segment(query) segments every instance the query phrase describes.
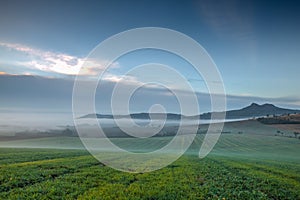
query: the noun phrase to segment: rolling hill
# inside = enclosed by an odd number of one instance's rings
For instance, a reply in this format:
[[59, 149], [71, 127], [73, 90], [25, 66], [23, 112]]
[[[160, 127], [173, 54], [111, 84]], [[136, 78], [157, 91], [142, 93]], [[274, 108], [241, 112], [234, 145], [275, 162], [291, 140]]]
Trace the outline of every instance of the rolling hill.
[[[252, 103], [252, 104], [248, 106], [241, 109], [233, 110], [226, 111], [226, 118], [229, 119], [236, 119], [249, 118], [265, 116], [270, 115], [280, 115], [287, 114], [300, 113], [300, 110], [281, 108], [276, 106], [272, 104], [264, 104], [260, 105], [255, 103]], [[118, 115], [112, 116], [114, 115], [95, 114], [89, 114], [81, 117], [82, 118], [95, 118], [95, 115], [96, 115], [96, 118], [103, 119], [124, 118], [124, 119], [128, 118], [137, 119], [150, 119], [150, 113], [132, 113], [134, 114], [126, 115]], [[168, 113], [166, 114], [166, 118], [169, 120], [180, 120], [181, 118], [188, 119], [195, 119], [200, 117], [200, 119], [211, 119], [211, 117], [212, 113], [210, 111], [209, 113], [205, 113], [200, 115], [190, 116], [180, 115], [182, 114]], [[151, 118], [156, 119], [163, 119], [165, 118], [165, 114], [159, 113], [151, 113]], [[214, 113], [218, 115], [218, 112]]]

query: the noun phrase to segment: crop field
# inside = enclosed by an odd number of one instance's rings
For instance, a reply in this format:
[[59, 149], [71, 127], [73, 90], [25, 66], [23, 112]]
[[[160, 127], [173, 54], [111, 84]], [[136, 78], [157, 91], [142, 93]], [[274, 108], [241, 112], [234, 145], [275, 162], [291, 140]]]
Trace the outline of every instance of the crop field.
[[[75, 145], [77, 149], [17, 148], [0, 148], [0, 199], [300, 199], [300, 158], [299, 154], [300, 140], [295, 138], [244, 134], [223, 134], [215, 148], [205, 159], [199, 159], [197, 155], [203, 136], [198, 136], [186, 154], [169, 166], [153, 172], [141, 174], [135, 174], [118, 171], [103, 165], [83, 149], [79, 149], [80, 143], [73, 138], [48, 138], [49, 146], [56, 141], [70, 146]], [[164, 140], [169, 141], [169, 139], [159, 138], [145, 140], [145, 144], [150, 143], [149, 149], [164, 144]], [[130, 139], [114, 139], [116, 143], [124, 147], [129, 146]], [[46, 144], [47, 138], [41, 138], [39, 144]], [[26, 145], [30, 141], [23, 141]], [[22, 141], [15, 142], [22, 143]]]

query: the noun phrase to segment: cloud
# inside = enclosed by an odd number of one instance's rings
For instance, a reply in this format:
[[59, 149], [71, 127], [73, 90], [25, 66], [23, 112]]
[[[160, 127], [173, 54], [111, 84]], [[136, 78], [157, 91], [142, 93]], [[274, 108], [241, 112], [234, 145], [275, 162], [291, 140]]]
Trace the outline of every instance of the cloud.
[[[8, 49], [23, 53], [27, 56], [27, 60], [18, 61], [14, 61], [16, 65], [27, 67], [28, 69], [39, 70], [44, 72], [48, 72], [67, 75], [74, 75], [93, 76], [98, 74], [99, 70], [103, 70], [108, 62], [104, 60], [87, 59], [74, 56], [62, 53], [53, 52], [49, 51], [45, 51], [20, 44], [6, 43], [0, 42], [0, 46], [4, 47]], [[120, 65], [116, 62], [111, 65], [111, 67], [117, 67]], [[84, 63], [84, 68], [81, 68]]]
[[160, 85], [152, 83], [147, 83], [138, 79], [138, 77], [129, 75], [119, 75], [108, 73], [106, 75], [105, 73], [101, 80], [105, 82], [111, 83], [114, 84], [121, 84], [124, 88], [133, 86], [141, 88], [158, 89], [163, 88]]
[[[16, 110], [20, 110], [24, 109], [37, 111], [40, 110], [51, 112], [71, 112], [72, 108], [72, 94], [74, 81], [70, 79], [52, 78], [33, 76], [8, 76], [4, 75], [0, 77], [0, 88], [1, 94], [0, 96], [1, 108], [6, 108]], [[181, 112], [179, 103], [172, 92], [176, 93], [187, 98], [192, 94], [189, 92], [181, 90], [174, 90], [170, 91], [165, 88], [143, 87], [134, 93], [130, 101], [130, 106], [131, 112], [146, 112], [153, 104], [160, 104], [164, 106], [167, 112]], [[299, 97], [287, 97], [273, 98], [249, 96], [231, 95], [227, 94], [227, 109], [236, 109], [249, 105], [253, 102], [260, 103], [272, 103], [280, 107], [295, 108], [300, 108]], [[95, 96], [96, 106], [97, 112], [102, 113], [111, 113], [111, 100], [112, 92], [116, 84], [117, 77], [111, 77], [103, 80], [97, 89]], [[196, 92], [198, 100], [200, 113], [209, 112], [211, 108], [210, 95], [207, 93]], [[117, 101], [121, 105], [126, 103], [123, 98], [118, 98]], [[120, 82], [126, 89], [129, 82]], [[119, 110], [120, 114], [124, 114], [124, 110]], [[87, 114], [84, 109], [82, 114]], [[85, 95], [81, 97], [85, 101]], [[122, 92], [126, 93], [128, 91], [124, 90]]]
[[[41, 50], [24, 45], [21, 44], [7, 43], [0, 42], [0, 46], [5, 48], [11, 50], [10, 54], [16, 58], [12, 59], [10, 55], [8, 65], [3, 65], [11, 67], [0, 68], [0, 70], [10, 74], [19, 75], [34, 75], [55, 78], [53, 77], [60, 78], [69, 77], [73, 78], [74, 75], [80, 75], [79, 79], [88, 80], [94, 79], [99, 77], [100, 73], [104, 71], [108, 61], [99, 59], [90, 59], [82, 58], [62, 53]], [[123, 85], [144, 87], [147, 88], [160, 88], [159, 84], [144, 84], [150, 82], [146, 76], [141, 76], [141, 74], [132, 74], [120, 75], [106, 70], [101, 80], [109, 82], [116, 83], [122, 82]], [[182, 84], [175, 82], [176, 78], [168, 77], [168, 79], [160, 75], [155, 77], [150, 78], [150, 80], [154, 80], [162, 85], [168, 86], [171, 89], [178, 89], [182, 88]], [[113, 68], [114, 69], [122, 67], [118, 62], [114, 62], [110, 65], [109, 69]], [[20, 53], [26, 57], [25, 59], [20, 59]], [[149, 75], [153, 72], [149, 71]]]
[[114, 83], [123, 82], [123, 81], [130, 84], [140, 84], [142, 83], [138, 81], [136, 77], [131, 76], [127, 75], [126, 76], [124, 75], [120, 75], [109, 74], [105, 75], [102, 79], [102, 80], [112, 82]]

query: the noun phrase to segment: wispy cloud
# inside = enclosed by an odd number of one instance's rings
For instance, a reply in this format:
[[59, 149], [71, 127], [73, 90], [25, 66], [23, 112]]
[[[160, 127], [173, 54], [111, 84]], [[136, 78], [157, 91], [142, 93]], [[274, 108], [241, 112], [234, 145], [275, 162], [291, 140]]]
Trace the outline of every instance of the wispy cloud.
[[[80, 80], [88, 80], [98, 78], [101, 72], [104, 72], [106, 66], [108, 61], [103, 59], [87, 59], [67, 54], [43, 50], [19, 44], [0, 42], [0, 47], [10, 50], [9, 54], [11, 55], [8, 61], [12, 67], [5, 67], [1, 75], [11, 74], [14, 75], [35, 75], [49, 77], [61, 77], [61, 75], [68, 76], [80, 75], [81, 76]], [[122, 75], [108, 71], [106, 70], [101, 79], [102, 81], [109, 82], [113, 84], [120, 83], [129, 87], [134, 86], [148, 88], [162, 88], [159, 84], [146, 84], [149, 82], [147, 77], [137, 74], [129, 75], [131, 74]], [[166, 80], [166, 78], [162, 76], [156, 76], [155, 79], [158, 83], [167, 86], [172, 89], [182, 89], [181, 84], [178, 84], [172, 76], [170, 81]], [[110, 68], [121, 68], [121, 65], [117, 62], [110, 64]], [[20, 59], [20, 52], [25, 58]]]
[[[72, 108], [72, 101], [73, 81], [69, 79], [54, 78], [50, 79], [44, 77], [20, 76], [0, 76], [0, 87], [1, 93], [0, 97], [1, 103], [1, 108], [14, 109], [20, 109], [35, 110], [62, 111], [71, 112]], [[159, 87], [144, 87], [140, 90], [138, 90], [131, 96], [130, 103], [132, 112], [138, 112], [147, 111], [153, 104], [160, 104], [164, 106], [168, 112], [181, 112], [181, 108], [175, 95], [176, 94], [184, 98], [191, 98], [194, 93], [182, 90], [174, 90], [170, 91], [165, 88]], [[266, 103], [272, 103], [280, 107], [295, 108], [300, 108], [299, 96], [289, 97], [269, 98], [265, 97], [232, 95], [227, 94], [227, 109], [235, 109], [244, 107], [254, 102], [261, 104]], [[112, 93], [117, 82], [109, 81], [103, 81], [97, 88], [95, 94], [96, 106], [98, 113], [111, 113], [111, 103]], [[196, 92], [199, 105], [200, 113], [211, 111], [211, 105], [210, 94], [200, 92]], [[115, 101], [121, 105], [125, 105], [126, 101], [121, 96]], [[128, 82], [120, 82], [121, 87], [128, 88]], [[121, 92], [126, 94], [128, 92], [126, 89], [121, 91]], [[125, 114], [124, 110], [119, 110], [120, 114]], [[85, 96], [80, 97], [85, 101]], [[85, 114], [87, 114], [85, 110], [81, 110]]]
[[104, 82], [105, 81], [114, 82], [112, 83], [117, 83], [123, 81], [127, 83], [137, 84], [141, 84], [142, 83], [138, 81], [136, 77], [131, 76], [127, 75], [126, 76], [122, 75], [119, 75], [109, 74], [103, 77]]
[[238, 39], [250, 39], [253, 34], [253, 21], [252, 17], [253, 13], [251, 2], [247, 4], [247, 8], [244, 13], [240, 13], [241, 6], [240, 2], [236, 0], [232, 0], [224, 2], [217, 0], [210, 1], [212, 0], [206, 0], [198, 3], [202, 17], [207, 24], [220, 36], [224, 35], [224, 33], [228, 33]]
[[[23, 53], [27, 56], [27, 60], [18, 61], [14, 61], [14, 64], [36, 70], [67, 75], [84, 75], [91, 76], [96, 75], [99, 70], [104, 70], [107, 61], [103, 60], [88, 60], [84, 58], [79, 57], [63, 53], [59, 53], [50, 51], [46, 51], [34, 48], [24, 45], [20, 44], [6, 43], [0, 42], [0, 46], [15, 51]], [[119, 63], [113, 63], [112, 67], [117, 67]], [[81, 66], [84, 64], [85, 67], [81, 71]]]

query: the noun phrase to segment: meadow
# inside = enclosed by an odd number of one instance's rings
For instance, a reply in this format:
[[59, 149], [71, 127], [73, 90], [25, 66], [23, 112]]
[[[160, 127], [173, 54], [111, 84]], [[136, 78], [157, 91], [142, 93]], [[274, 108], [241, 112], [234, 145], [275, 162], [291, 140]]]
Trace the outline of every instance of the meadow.
[[[75, 137], [45, 138], [13, 141], [0, 143], [0, 190], [0, 199], [222, 199], [300, 199], [300, 158], [299, 154], [300, 140], [295, 138], [276, 136], [272, 134], [250, 134], [246, 132], [239, 134], [233, 131], [222, 135], [213, 151], [203, 159], [198, 158], [199, 147], [203, 139], [203, 135], [198, 135], [189, 149], [180, 159], [168, 166], [159, 170], [148, 173], [129, 173], [117, 171], [102, 164], [90, 155], [82, 146], [79, 139]], [[117, 144], [125, 148], [132, 148], [136, 150], [143, 146], [148, 145], [149, 150], [163, 145], [171, 139], [167, 137], [159, 137], [146, 139], [140, 146], [133, 144], [129, 138], [111, 139]], [[8, 148], [10, 147], [22, 144], [21, 148]], [[34, 144], [40, 144], [34, 148], [27, 148]], [[58, 145], [65, 148], [57, 149]], [[57, 148], [52, 148], [56, 144]], [[268, 130], [264, 127], [264, 131]]]

